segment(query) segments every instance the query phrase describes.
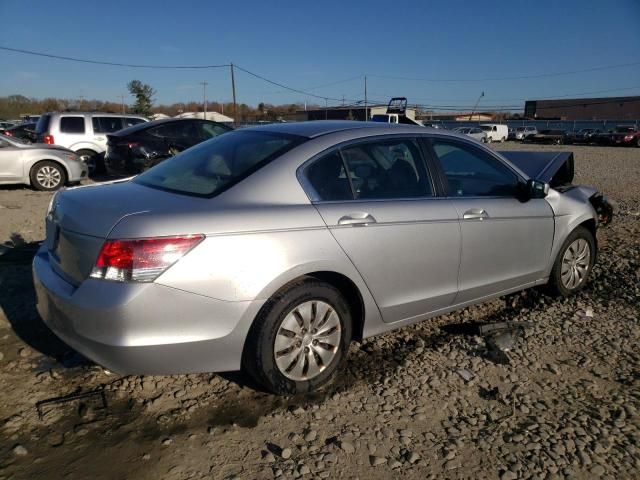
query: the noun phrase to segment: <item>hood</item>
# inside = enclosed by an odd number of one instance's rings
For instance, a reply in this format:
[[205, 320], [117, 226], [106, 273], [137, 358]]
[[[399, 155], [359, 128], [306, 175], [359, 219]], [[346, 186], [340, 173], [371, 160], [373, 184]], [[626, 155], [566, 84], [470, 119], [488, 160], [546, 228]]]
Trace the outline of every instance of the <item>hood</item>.
[[551, 152], [517, 151], [504, 151], [499, 153], [526, 174], [529, 178], [543, 181], [550, 184], [552, 188], [571, 183], [574, 177], [574, 157], [572, 152]]

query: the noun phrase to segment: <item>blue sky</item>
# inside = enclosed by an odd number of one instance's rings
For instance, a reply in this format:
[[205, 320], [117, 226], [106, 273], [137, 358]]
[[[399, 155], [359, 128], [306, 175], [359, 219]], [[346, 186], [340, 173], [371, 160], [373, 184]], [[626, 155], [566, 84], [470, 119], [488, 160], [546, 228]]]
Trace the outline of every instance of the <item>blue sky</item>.
[[[61, 55], [112, 62], [168, 65], [233, 63], [283, 84], [332, 98], [363, 99], [364, 73], [368, 75], [369, 99], [386, 101], [392, 95], [408, 97], [410, 104], [472, 106], [482, 90], [486, 93], [480, 105], [522, 105], [525, 98], [555, 97], [585, 92], [602, 92], [586, 96], [640, 95], [640, 65], [536, 79], [508, 80], [481, 80], [489, 78], [573, 71], [602, 66], [640, 62], [640, 4], [639, 0], [488, 1], [459, 0], [451, 2], [407, 1], [241, 1], [111, 1], [104, 3], [81, 1], [46, 2], [33, 0], [0, 1], [0, 45]], [[135, 77], [157, 89], [156, 103], [182, 102], [202, 99], [201, 81], [208, 81], [208, 99], [231, 101], [229, 70], [148, 70], [79, 64], [0, 51], [0, 95], [21, 94], [32, 97], [92, 98], [119, 101], [119, 95], [126, 94], [126, 83]], [[254, 105], [261, 101], [272, 103], [298, 102], [321, 103], [325, 101], [286, 91], [237, 71], [236, 78], [238, 101]], [[474, 80], [463, 82], [433, 82], [384, 78], [389, 77]]]

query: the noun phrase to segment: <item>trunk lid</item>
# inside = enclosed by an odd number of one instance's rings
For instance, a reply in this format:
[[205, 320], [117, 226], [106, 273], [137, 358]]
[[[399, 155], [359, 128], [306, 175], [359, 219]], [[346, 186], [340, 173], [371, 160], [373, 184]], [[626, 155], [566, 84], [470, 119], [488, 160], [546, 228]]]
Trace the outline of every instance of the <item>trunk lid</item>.
[[54, 197], [51, 209], [46, 219], [46, 244], [52, 266], [57, 273], [71, 284], [77, 285], [89, 275], [105, 239], [117, 223], [125, 217], [161, 209], [166, 210], [180, 207], [182, 203], [193, 199], [155, 190], [127, 181], [119, 181], [114, 183], [79, 187], [61, 191]]

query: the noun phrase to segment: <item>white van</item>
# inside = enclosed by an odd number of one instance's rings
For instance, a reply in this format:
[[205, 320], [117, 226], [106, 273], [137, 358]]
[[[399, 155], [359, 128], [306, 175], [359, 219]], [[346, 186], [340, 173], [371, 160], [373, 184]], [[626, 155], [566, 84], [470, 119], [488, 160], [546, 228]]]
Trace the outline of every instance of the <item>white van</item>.
[[487, 143], [491, 143], [492, 141], [496, 141], [505, 142], [508, 137], [508, 126], [501, 124], [481, 124], [480, 127], [487, 135], [486, 140]]

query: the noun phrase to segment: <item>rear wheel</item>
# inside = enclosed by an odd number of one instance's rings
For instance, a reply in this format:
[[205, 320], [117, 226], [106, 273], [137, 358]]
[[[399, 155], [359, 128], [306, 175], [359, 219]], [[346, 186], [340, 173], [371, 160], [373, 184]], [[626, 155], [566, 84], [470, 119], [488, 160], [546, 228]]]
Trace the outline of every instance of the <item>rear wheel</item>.
[[502, 142], [500, 143], [504, 143], [506, 140], [505, 136], [504, 138], [503, 136], [500, 141]]
[[256, 319], [247, 339], [243, 355], [243, 369], [270, 392], [289, 395], [314, 391], [330, 383], [345, 361], [351, 338], [351, 316], [348, 305], [341, 293], [333, 286], [309, 277], [284, 288], [267, 302]]
[[590, 231], [583, 227], [577, 227], [568, 237], [565, 241], [557, 257], [552, 270], [550, 280], [550, 286], [553, 292], [563, 296], [568, 296], [582, 289], [586, 283], [595, 261], [596, 250], [594, 237]]
[[42, 161], [33, 166], [30, 172], [30, 177], [31, 185], [38, 190], [45, 191], [53, 191], [58, 189], [65, 185], [67, 178], [64, 168], [58, 163], [51, 161]]

